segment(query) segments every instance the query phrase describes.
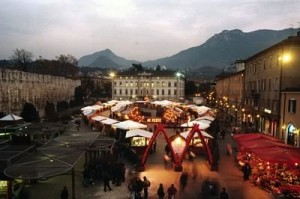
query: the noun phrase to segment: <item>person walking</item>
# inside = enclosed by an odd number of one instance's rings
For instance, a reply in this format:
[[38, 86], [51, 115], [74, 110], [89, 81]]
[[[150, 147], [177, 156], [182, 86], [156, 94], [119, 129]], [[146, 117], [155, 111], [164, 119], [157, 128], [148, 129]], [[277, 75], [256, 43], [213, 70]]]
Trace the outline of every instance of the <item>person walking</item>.
[[61, 192], [60, 197], [62, 199], [68, 199], [68, 194], [69, 196], [68, 191], [68, 190], [66, 186], [64, 186]]
[[171, 184], [171, 185], [168, 189], [167, 191], [168, 195], [168, 199], [174, 199], [177, 192], [177, 190], [175, 186], [173, 185], [175, 184]]
[[149, 180], [148, 180], [146, 176], [144, 176], [143, 179], [143, 183], [144, 187], [143, 185], [144, 197], [145, 199], [148, 198], [148, 190], [151, 184]]
[[229, 199], [229, 196], [227, 192], [226, 193], [226, 189], [227, 188], [223, 187], [221, 192], [220, 195], [220, 199]]
[[164, 199], [165, 194], [164, 190], [163, 185], [161, 182], [157, 191], [157, 194], [159, 199]]
[[107, 171], [104, 171], [103, 174], [102, 178], [103, 176], [104, 189], [104, 191], [105, 193], [108, 187], [109, 191], [113, 190], [112, 189], [110, 186], [109, 179], [110, 181], [110, 179], [109, 175]]
[[244, 166], [242, 168], [243, 173], [243, 177], [244, 181], [248, 180], [251, 173], [251, 167], [249, 163], [247, 161]]
[[184, 192], [184, 190], [187, 185], [188, 179], [188, 175], [186, 171], [185, 171], [181, 174], [180, 179], [180, 192]]

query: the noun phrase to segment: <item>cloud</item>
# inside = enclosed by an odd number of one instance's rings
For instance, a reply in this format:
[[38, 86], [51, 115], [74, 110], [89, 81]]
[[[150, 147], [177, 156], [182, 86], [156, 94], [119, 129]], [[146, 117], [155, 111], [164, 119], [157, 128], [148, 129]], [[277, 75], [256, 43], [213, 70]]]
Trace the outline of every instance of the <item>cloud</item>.
[[7, 59], [12, 53], [15, 48], [23, 48], [33, 52], [36, 57], [40, 55], [46, 58], [53, 58], [60, 54], [72, 54], [78, 57], [108, 48], [117, 54], [126, 58], [143, 61], [172, 55], [182, 50], [201, 44], [215, 34], [223, 30], [240, 29], [247, 32], [259, 29], [280, 29], [289, 28], [291, 23], [296, 27], [298, 18], [297, 14], [300, 7], [298, 0], [217, 0], [206, 1], [192, 0], [163, 0], [124, 0], [120, 1], [94, 0], [16, 0], [1, 0], [0, 5], [0, 40], [1, 44], [0, 58]]

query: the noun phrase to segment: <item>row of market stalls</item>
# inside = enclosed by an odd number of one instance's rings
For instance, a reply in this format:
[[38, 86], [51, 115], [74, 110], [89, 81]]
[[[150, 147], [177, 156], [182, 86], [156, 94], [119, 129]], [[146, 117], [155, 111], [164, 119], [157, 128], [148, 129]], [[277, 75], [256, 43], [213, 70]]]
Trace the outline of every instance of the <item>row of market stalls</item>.
[[[111, 105], [109, 117], [103, 116], [100, 110], [94, 110], [93, 106], [86, 107], [82, 109], [84, 115], [89, 121], [96, 131], [100, 131], [104, 135], [112, 137], [117, 140], [127, 143], [129, 147], [141, 156], [147, 156], [147, 148], [153, 148], [155, 133], [156, 128], [152, 129], [148, 127], [145, 123], [152, 123], [161, 124], [163, 120], [141, 120], [144, 122], [139, 122], [143, 115], [136, 116], [139, 113], [134, 113], [136, 117], [128, 117], [137, 120], [137, 121], [122, 117], [123, 121], [118, 121], [120, 120], [110, 118], [113, 114], [119, 114], [116, 112], [123, 112], [130, 109], [132, 114], [132, 110], [135, 110], [135, 105], [138, 106], [142, 104], [150, 109], [155, 109], [157, 106], [166, 107], [175, 111], [180, 114], [184, 112], [183, 107], [179, 107], [179, 104], [165, 100], [160, 102], [156, 101], [148, 105], [148, 102], [141, 101], [137, 102], [124, 101], [120, 102], [115, 101], [106, 103]], [[185, 123], [178, 123], [178, 129], [182, 130], [179, 135], [185, 142], [188, 138], [190, 143], [186, 146], [196, 154], [203, 153], [204, 145], [207, 145], [208, 141], [213, 138], [210, 134], [205, 131], [215, 119], [212, 114], [208, 114], [211, 108], [205, 107], [198, 107], [193, 105], [184, 107], [185, 108], [193, 109], [197, 113], [199, 117], [192, 121], [188, 118]], [[195, 133], [189, 138], [190, 131], [195, 125], [198, 126], [199, 134]], [[165, 135], [168, 140], [170, 135]], [[87, 114], [87, 110], [92, 110]], [[160, 130], [166, 134], [163, 129]], [[203, 140], [200, 138], [203, 137]]]
[[284, 144], [276, 138], [264, 134], [256, 133], [250, 134], [236, 134], [232, 136], [236, 141], [238, 145], [237, 160], [239, 166], [243, 167], [246, 162], [249, 163], [252, 169], [251, 179], [253, 183], [270, 192], [277, 196], [284, 196], [288, 195], [292, 198], [300, 198], [300, 169], [299, 165], [300, 161], [300, 149]]

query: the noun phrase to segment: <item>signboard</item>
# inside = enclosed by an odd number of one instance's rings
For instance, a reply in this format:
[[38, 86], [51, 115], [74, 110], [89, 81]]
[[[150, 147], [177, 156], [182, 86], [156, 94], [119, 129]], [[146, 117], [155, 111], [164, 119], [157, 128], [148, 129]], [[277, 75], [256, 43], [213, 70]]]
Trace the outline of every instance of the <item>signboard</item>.
[[161, 118], [145, 118], [146, 121], [144, 122], [151, 123], [161, 123]]

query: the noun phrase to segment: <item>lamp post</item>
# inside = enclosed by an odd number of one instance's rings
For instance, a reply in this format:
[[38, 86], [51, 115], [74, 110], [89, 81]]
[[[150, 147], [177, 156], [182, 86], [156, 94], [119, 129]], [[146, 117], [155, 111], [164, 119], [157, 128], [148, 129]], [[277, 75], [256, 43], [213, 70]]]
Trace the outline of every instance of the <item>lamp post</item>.
[[112, 99], [114, 99], [114, 81], [115, 73], [113, 72], [111, 72], [110, 75], [112, 83], [111, 96]]

